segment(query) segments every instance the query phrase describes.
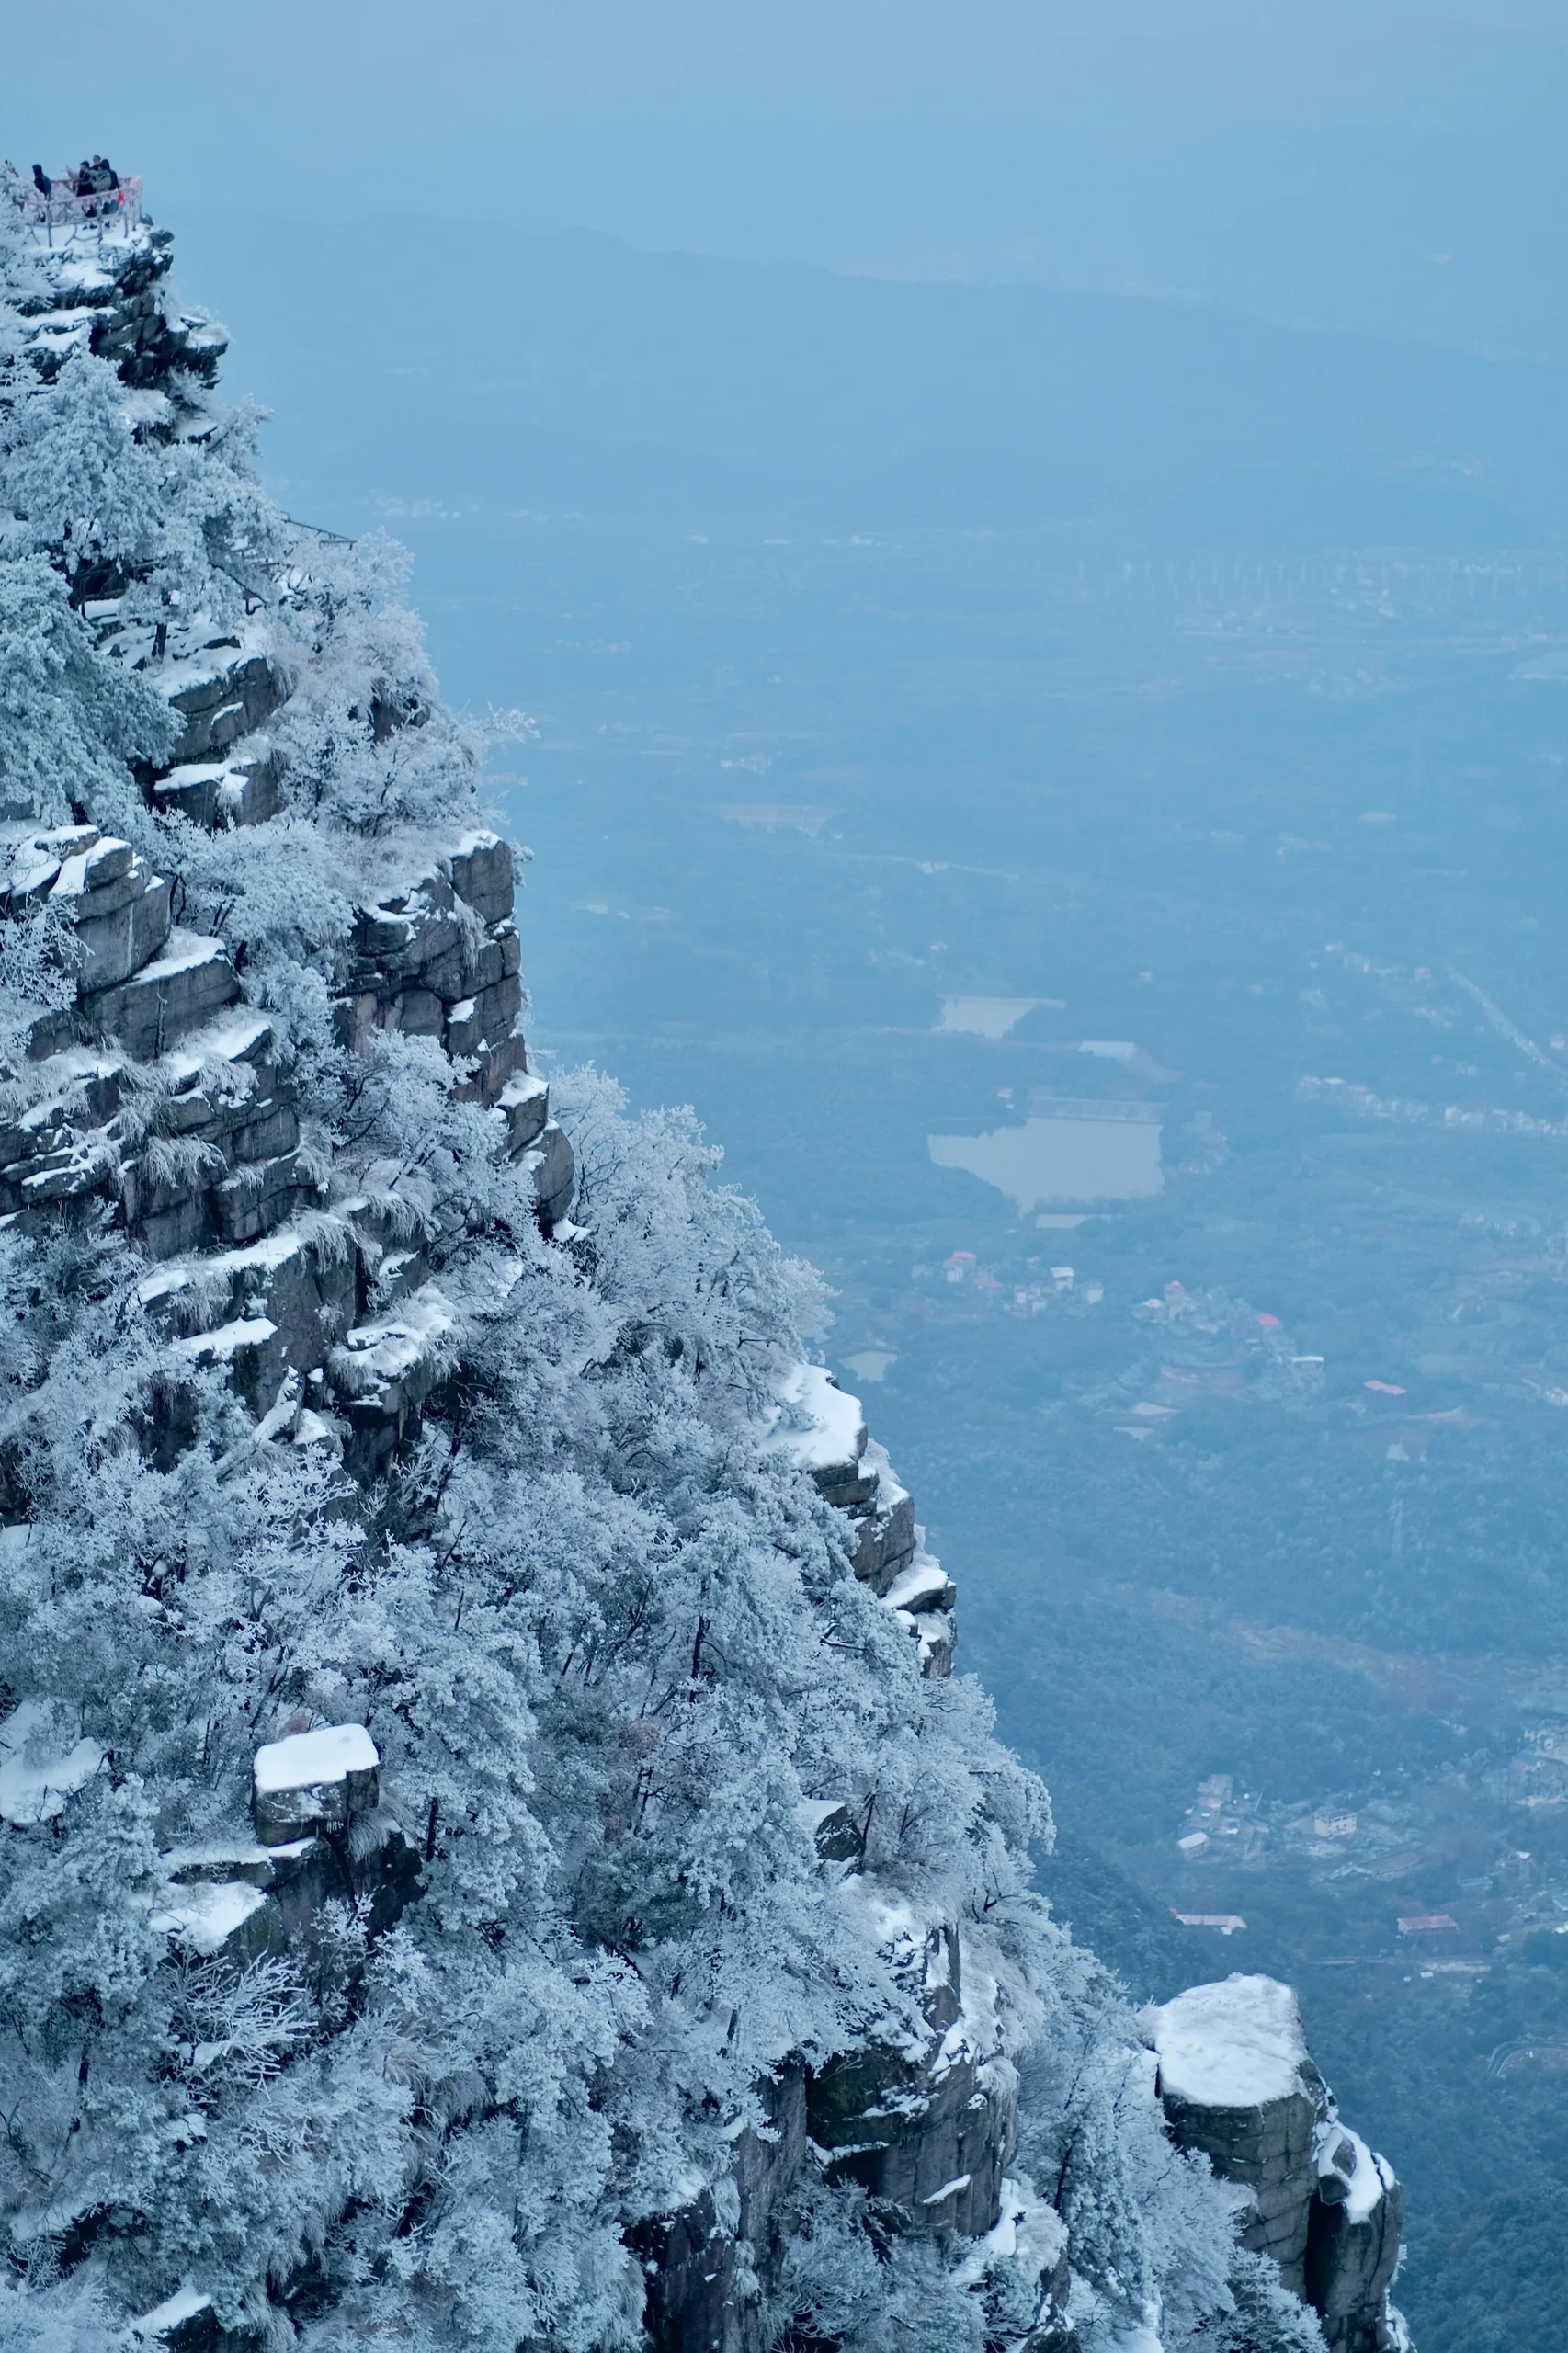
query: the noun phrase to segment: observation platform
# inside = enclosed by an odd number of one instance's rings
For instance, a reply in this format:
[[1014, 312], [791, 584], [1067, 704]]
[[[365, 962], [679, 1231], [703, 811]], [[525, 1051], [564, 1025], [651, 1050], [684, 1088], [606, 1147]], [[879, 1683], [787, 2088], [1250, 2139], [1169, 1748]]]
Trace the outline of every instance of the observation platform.
[[142, 221], [143, 179], [140, 175], [119, 175], [107, 166], [51, 175], [37, 171], [30, 180], [7, 160], [0, 168], [0, 190], [24, 225], [47, 244], [68, 244], [85, 231], [100, 242], [108, 235], [128, 236]]

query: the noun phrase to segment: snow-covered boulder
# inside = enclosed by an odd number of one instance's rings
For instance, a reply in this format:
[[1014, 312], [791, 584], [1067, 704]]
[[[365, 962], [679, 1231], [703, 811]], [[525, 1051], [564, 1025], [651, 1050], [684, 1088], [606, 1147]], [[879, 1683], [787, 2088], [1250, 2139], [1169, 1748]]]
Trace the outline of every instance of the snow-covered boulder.
[[486, 926], [506, 923], [513, 915], [515, 892], [514, 869], [510, 848], [494, 834], [483, 830], [469, 830], [443, 863], [455, 894], [472, 908]]
[[222, 1959], [240, 1968], [279, 1948], [281, 1940], [279, 1908], [265, 1892], [244, 1881], [215, 1883], [200, 1882], [174, 1891], [167, 1904], [152, 1915], [151, 1927], [201, 1961]]
[[827, 1501], [842, 1507], [864, 1506], [877, 1488], [878, 1473], [862, 1463], [869, 1438], [859, 1400], [841, 1391], [825, 1368], [801, 1362], [789, 1368], [776, 1385], [782, 1412], [779, 1444], [790, 1459], [809, 1472]]
[[351, 1722], [295, 1734], [261, 1747], [254, 1761], [253, 1814], [258, 1840], [266, 1846], [284, 1845], [312, 1830], [345, 1830], [351, 1815], [371, 1811], [378, 1802], [380, 1755], [366, 1727]]

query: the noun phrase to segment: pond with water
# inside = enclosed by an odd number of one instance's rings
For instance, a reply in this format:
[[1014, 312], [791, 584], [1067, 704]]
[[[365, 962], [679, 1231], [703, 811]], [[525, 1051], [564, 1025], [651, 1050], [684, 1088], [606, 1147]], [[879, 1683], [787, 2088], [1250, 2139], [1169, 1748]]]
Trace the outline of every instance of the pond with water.
[[1161, 1130], [1156, 1117], [1097, 1117], [1076, 1114], [1031, 1117], [1018, 1124], [971, 1136], [933, 1134], [927, 1138], [930, 1159], [937, 1165], [965, 1170], [1003, 1192], [1024, 1216], [1046, 1205], [1146, 1199], [1162, 1191]]

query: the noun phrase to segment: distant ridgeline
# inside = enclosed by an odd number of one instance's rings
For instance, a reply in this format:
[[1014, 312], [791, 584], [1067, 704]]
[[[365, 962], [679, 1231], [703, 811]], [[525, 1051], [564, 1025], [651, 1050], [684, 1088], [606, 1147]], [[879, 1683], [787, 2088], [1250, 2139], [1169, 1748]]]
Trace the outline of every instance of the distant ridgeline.
[[686, 1114], [637, 1119], [592, 1072], [545, 1086], [526, 1051], [512, 849], [481, 821], [479, 735], [441, 706], [391, 551], [289, 522], [256, 483], [253, 422], [214, 396], [222, 331], [170, 297], [168, 235], [126, 215], [65, 227], [0, 201], [0, 2342], [35, 2353], [355, 2347], [937, 2353], [1284, 2353], [1321, 2343], [1365, 2353], [1406, 2343], [1386, 2298], [1400, 2235], [1393, 2176], [1335, 2116], [1282, 1988], [1237, 1979], [1141, 2020], [1029, 1891], [1028, 1847], [1050, 1835], [1044, 1791], [993, 1739], [983, 1694], [951, 1674], [953, 1595], [859, 1410], [808, 1358], [822, 1291], [729, 1189]]

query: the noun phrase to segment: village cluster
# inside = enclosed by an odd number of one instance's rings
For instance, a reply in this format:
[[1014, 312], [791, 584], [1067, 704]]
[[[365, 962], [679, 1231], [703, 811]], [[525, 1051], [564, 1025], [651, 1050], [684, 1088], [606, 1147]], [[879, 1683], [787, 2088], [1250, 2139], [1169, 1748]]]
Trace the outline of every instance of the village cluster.
[[974, 1251], [956, 1249], [938, 1264], [918, 1263], [910, 1268], [913, 1281], [928, 1281], [934, 1279], [983, 1296], [1003, 1311], [1026, 1317], [1044, 1313], [1060, 1302], [1082, 1308], [1098, 1306], [1104, 1298], [1104, 1284], [1067, 1263], [1048, 1264], [1042, 1256], [1031, 1256], [1026, 1259], [1026, 1278], [1023, 1281], [1003, 1276], [983, 1263]]
[[[1230, 1869], [1274, 1864], [1350, 1900], [1336, 1907], [1339, 1942], [1350, 1937], [1412, 1972], [1472, 1979], [1527, 1940], [1568, 1934], [1568, 1727], [1555, 1721], [1530, 1729], [1521, 1754], [1373, 1795], [1274, 1802], [1238, 1788], [1232, 1775], [1216, 1772], [1199, 1783], [1176, 1836], [1172, 1915], [1182, 1926], [1232, 1935], [1248, 1926], [1244, 1914], [1213, 1904]], [[1183, 1898], [1183, 1886], [1205, 1892]]]

